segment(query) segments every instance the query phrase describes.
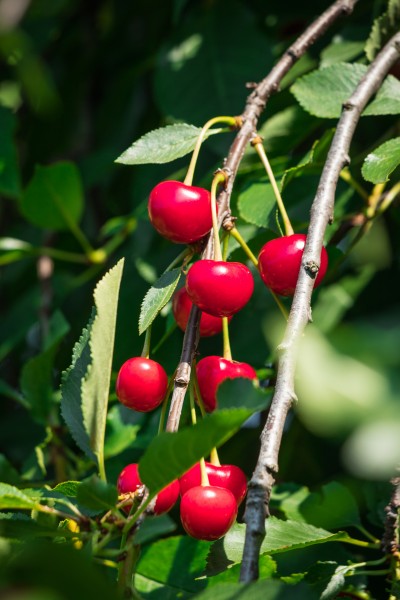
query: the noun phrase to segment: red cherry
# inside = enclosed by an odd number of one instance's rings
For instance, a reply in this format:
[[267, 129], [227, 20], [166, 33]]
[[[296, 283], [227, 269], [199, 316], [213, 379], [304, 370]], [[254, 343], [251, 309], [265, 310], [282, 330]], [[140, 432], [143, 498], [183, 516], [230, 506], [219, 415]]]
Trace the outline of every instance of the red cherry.
[[249, 364], [242, 362], [231, 361], [218, 356], [207, 356], [199, 361], [196, 367], [196, 371], [201, 395], [206, 411], [211, 413], [216, 407], [217, 403], [216, 396], [218, 386], [227, 379], [233, 379], [241, 377], [254, 380], [258, 378], [254, 369]]
[[254, 288], [253, 276], [248, 268], [243, 263], [206, 260], [200, 260], [192, 265], [188, 273], [186, 281], [186, 289], [192, 302], [205, 312], [217, 317], [230, 316], [241, 310], [250, 299]]
[[166, 372], [160, 364], [148, 358], [142, 357], [134, 357], [126, 361], [122, 366], [119, 371], [116, 383], [116, 394], [121, 403], [132, 409], [141, 412], [148, 412], [154, 409], [160, 405], [166, 395], [168, 384], [168, 378]]
[[[247, 488], [247, 478], [243, 471], [235, 465], [214, 465], [205, 461], [206, 470], [210, 485], [224, 488], [229, 490], [234, 496], [238, 505], [242, 502], [246, 494]], [[197, 463], [179, 479], [181, 497], [187, 491], [193, 487], [201, 485], [201, 473], [200, 464]]]
[[155, 186], [150, 194], [148, 208], [150, 220], [155, 229], [164, 237], [173, 242], [190, 244], [199, 240], [207, 234], [212, 228], [211, 198], [209, 191], [203, 188], [186, 185], [177, 181], [164, 181]]
[[227, 489], [221, 487], [205, 486], [200, 485], [189, 489], [183, 496], [181, 500], [180, 510], [181, 522], [186, 532], [191, 536], [197, 539], [212, 541], [220, 538], [229, 530], [236, 518], [237, 512], [237, 503], [232, 493]]
[[[133, 492], [143, 485], [140, 479], [138, 471], [138, 466], [135, 462], [126, 466], [120, 473], [117, 483], [117, 487], [119, 494], [125, 494], [131, 492]], [[178, 498], [180, 489], [178, 480], [175, 480], [158, 493], [154, 508], [154, 513], [159, 515], [168, 512], [174, 505]], [[131, 505], [125, 505], [124, 508], [125, 512], [129, 513]]]
[[[266, 286], [274, 292], [283, 296], [290, 296], [294, 294], [295, 289], [301, 265], [302, 257], [306, 238], [306, 234], [294, 234], [274, 239], [266, 243], [261, 250], [258, 258], [259, 262], [259, 269], [261, 277]], [[321, 252], [320, 267], [313, 286], [317, 287], [321, 282], [326, 272], [328, 264], [328, 256], [324, 246]]]
[[[185, 331], [193, 303], [191, 301], [185, 288], [180, 288], [174, 295], [172, 302], [172, 311], [176, 322], [182, 331]], [[219, 317], [215, 317], [204, 312], [202, 312], [200, 320], [200, 337], [208, 337], [220, 333], [222, 329], [222, 319]]]

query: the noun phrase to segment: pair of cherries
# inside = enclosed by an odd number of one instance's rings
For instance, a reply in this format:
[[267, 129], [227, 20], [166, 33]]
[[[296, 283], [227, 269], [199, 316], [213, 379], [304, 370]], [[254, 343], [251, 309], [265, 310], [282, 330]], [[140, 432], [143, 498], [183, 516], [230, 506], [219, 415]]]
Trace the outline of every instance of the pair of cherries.
[[[174, 481], [158, 493], [154, 507], [154, 513], [158, 515], [168, 512], [174, 505], [181, 494], [180, 516], [182, 524], [186, 532], [194, 538], [211, 541], [218, 539], [226, 533], [236, 519], [238, 507], [243, 500], [247, 490], [247, 483], [246, 476], [240, 468], [234, 465], [216, 465], [206, 462], [205, 465], [210, 485], [205, 486], [201, 485], [201, 472], [200, 465], [196, 464], [179, 479]], [[143, 485], [140, 479], [137, 463], [132, 463], [123, 469], [118, 478], [117, 487], [120, 494], [133, 493]], [[127, 504], [124, 508], [125, 512], [129, 512], [131, 505]]]

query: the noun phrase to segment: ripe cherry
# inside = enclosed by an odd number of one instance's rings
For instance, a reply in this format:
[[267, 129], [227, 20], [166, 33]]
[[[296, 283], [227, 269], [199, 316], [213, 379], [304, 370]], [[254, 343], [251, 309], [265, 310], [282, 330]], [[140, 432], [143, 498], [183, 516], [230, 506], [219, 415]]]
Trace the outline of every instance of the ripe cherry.
[[218, 387], [221, 383], [227, 379], [234, 379], [239, 377], [256, 380], [258, 376], [253, 368], [248, 363], [232, 361], [218, 356], [207, 356], [199, 361], [196, 367], [197, 377], [200, 391], [206, 412], [211, 412], [216, 408], [217, 402], [216, 396]]
[[225, 535], [236, 519], [237, 511], [237, 506], [236, 499], [230, 491], [221, 487], [209, 486], [202, 486], [200, 485], [189, 489], [183, 496], [181, 500], [180, 510], [181, 522], [186, 532], [191, 536], [197, 539], [212, 541], [216, 540]]
[[[180, 288], [174, 295], [172, 303], [172, 311], [176, 322], [182, 331], [185, 331], [193, 303], [191, 301], [185, 288]], [[204, 312], [202, 312], [200, 320], [200, 337], [208, 337], [220, 333], [222, 329], [222, 319], [208, 314]]]
[[116, 384], [116, 393], [120, 402], [126, 406], [139, 412], [148, 412], [159, 406], [165, 397], [168, 385], [168, 378], [166, 372], [160, 364], [148, 358], [142, 357], [134, 357], [126, 361], [121, 367], [118, 374]]
[[[134, 492], [143, 485], [140, 479], [138, 471], [138, 466], [135, 462], [126, 466], [120, 473], [117, 483], [117, 487], [119, 494], [126, 494], [132, 492]], [[178, 498], [180, 489], [178, 480], [175, 480], [158, 493], [154, 507], [154, 513], [158, 515], [168, 512], [174, 505]], [[131, 505], [125, 505], [124, 508], [125, 512], [129, 513]]]
[[206, 260], [201, 260], [194, 263], [189, 270], [186, 281], [186, 289], [191, 300], [203, 311], [217, 317], [228, 317], [241, 310], [250, 299], [254, 288], [253, 276], [248, 268], [243, 263]]
[[[302, 257], [306, 238], [306, 234], [294, 234], [274, 239], [266, 243], [261, 250], [258, 258], [260, 275], [265, 285], [277, 294], [284, 296], [290, 296], [294, 294], [295, 289], [301, 265]], [[320, 267], [313, 286], [317, 287], [321, 282], [326, 272], [328, 264], [328, 256], [324, 246], [321, 252]]]
[[[229, 490], [234, 496], [238, 505], [242, 502], [246, 494], [247, 488], [247, 478], [243, 471], [235, 465], [214, 465], [205, 461], [206, 470], [210, 485], [224, 488]], [[200, 464], [197, 463], [179, 479], [180, 489], [181, 497], [190, 489], [201, 484], [201, 471]]]
[[209, 191], [203, 188], [191, 186], [177, 181], [164, 181], [155, 186], [150, 194], [148, 206], [148, 210], [151, 223], [160, 234], [172, 242], [190, 244], [199, 240], [207, 234], [212, 228], [211, 198]]

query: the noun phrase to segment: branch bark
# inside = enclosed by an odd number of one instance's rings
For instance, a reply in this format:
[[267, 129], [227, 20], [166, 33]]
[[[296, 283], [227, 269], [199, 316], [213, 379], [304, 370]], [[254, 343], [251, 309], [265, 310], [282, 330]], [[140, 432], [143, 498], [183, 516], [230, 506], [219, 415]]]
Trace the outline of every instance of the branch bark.
[[351, 141], [357, 124], [364, 108], [370, 99], [378, 90], [386, 74], [399, 57], [400, 49], [400, 33], [397, 33], [388, 43], [377, 56], [350, 98], [344, 105], [311, 209], [311, 217], [299, 276], [283, 340], [278, 349], [280, 353], [275, 391], [266, 424], [261, 436], [261, 448], [257, 464], [250, 483], [245, 515], [246, 534], [241, 571], [241, 581], [248, 582], [258, 578], [258, 564], [260, 547], [265, 535], [265, 519], [268, 514], [269, 499], [278, 469], [278, 456], [286, 417], [295, 397], [294, 381], [296, 362], [296, 348], [310, 316], [311, 295], [316, 274], [314, 267], [319, 267], [319, 259], [326, 227], [333, 218], [334, 198], [340, 172], [350, 161], [348, 154]]
[[[227, 176], [226, 186], [218, 196], [218, 221], [220, 226], [231, 219], [230, 206], [230, 198], [238, 169], [246, 148], [248, 144], [256, 133], [258, 120], [263, 111], [270, 96], [278, 91], [280, 82], [291, 68], [340, 16], [350, 14], [358, 0], [337, 0], [328, 9], [319, 16], [287, 50], [268, 75], [259, 83], [248, 97], [244, 111], [241, 116], [242, 125], [231, 146], [228, 156], [224, 162], [223, 169]], [[191, 363], [197, 351], [198, 334], [193, 334], [197, 331], [201, 314], [198, 309], [193, 308], [185, 335], [180, 362], [178, 366], [166, 429], [170, 431], [177, 431], [184, 399], [190, 379]], [[213, 254], [213, 239], [210, 235], [208, 241], [201, 258], [211, 258]]]

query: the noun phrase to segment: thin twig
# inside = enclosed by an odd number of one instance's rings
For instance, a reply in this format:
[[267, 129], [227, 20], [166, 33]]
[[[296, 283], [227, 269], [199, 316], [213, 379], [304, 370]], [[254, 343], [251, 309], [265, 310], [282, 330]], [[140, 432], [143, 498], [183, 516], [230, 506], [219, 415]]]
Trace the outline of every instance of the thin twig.
[[[258, 120], [265, 107], [269, 97], [278, 91], [280, 83], [283, 78], [291, 68], [340, 16], [350, 14], [358, 0], [337, 0], [309, 26], [299, 38], [291, 45], [266, 78], [259, 83], [248, 97], [245, 109], [241, 117], [242, 124], [231, 146], [223, 168], [227, 178], [225, 188], [218, 194], [218, 219], [219, 227], [223, 224], [232, 227], [232, 222], [230, 210], [230, 199], [237, 172], [247, 146], [256, 132]], [[198, 337], [197, 331], [201, 313], [195, 306], [191, 313], [183, 342], [182, 355], [178, 367], [166, 429], [170, 431], [177, 431], [183, 402], [190, 379], [191, 360], [195, 355], [197, 347]], [[213, 236], [209, 236], [207, 244], [202, 254], [202, 259], [209, 259], [213, 257], [214, 247]]]
[[378, 55], [348, 101], [344, 103], [342, 112], [321, 177], [316, 195], [312, 205], [310, 223], [300, 271], [287, 326], [283, 340], [279, 348], [280, 354], [275, 392], [267, 420], [261, 438], [261, 447], [258, 461], [250, 483], [245, 518], [247, 525], [241, 572], [241, 581], [252, 581], [258, 577], [259, 550], [265, 535], [265, 518], [268, 514], [269, 499], [278, 469], [278, 457], [285, 420], [295, 395], [294, 382], [297, 346], [310, 315], [310, 304], [315, 275], [310, 267], [318, 266], [325, 230], [333, 215], [334, 197], [341, 170], [349, 161], [348, 151], [357, 123], [364, 108], [371, 97], [376, 93], [389, 69], [399, 57], [400, 47], [400, 33], [397, 33]]

